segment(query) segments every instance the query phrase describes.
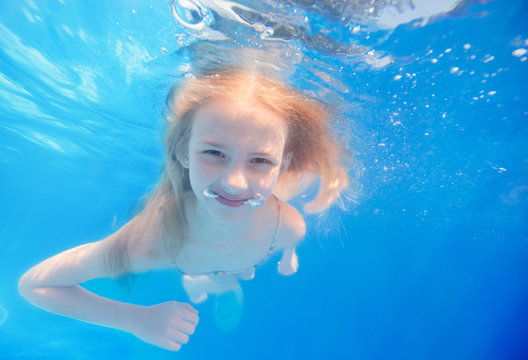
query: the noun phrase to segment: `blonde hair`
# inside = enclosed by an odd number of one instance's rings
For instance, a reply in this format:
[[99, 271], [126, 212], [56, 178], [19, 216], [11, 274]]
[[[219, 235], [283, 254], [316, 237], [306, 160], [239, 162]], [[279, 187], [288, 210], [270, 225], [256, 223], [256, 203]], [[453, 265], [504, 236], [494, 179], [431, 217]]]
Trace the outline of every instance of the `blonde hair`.
[[144, 208], [138, 216], [133, 230], [123, 228], [123, 236], [119, 235], [108, 250], [108, 265], [118, 274], [123, 273], [128, 266], [126, 259], [126, 252], [128, 241], [138, 241], [148, 227], [159, 226], [165, 241], [165, 249], [172, 257], [180, 249], [186, 236], [187, 223], [184, 195], [190, 191], [188, 170], [178, 160], [178, 156], [186, 153], [189, 138], [191, 134], [193, 117], [197, 110], [212, 100], [223, 99], [228, 101], [249, 100], [268, 107], [288, 123], [288, 138], [285, 145], [284, 154], [291, 153], [291, 159], [288, 168], [276, 186], [274, 192], [281, 200], [286, 201], [306, 192], [312, 185], [317, 184], [319, 189], [313, 200], [304, 205], [305, 213], [318, 213], [325, 210], [338, 200], [341, 193], [348, 185], [348, 175], [342, 164], [345, 156], [331, 131], [328, 107], [323, 103], [289, 87], [283, 83], [252, 71], [237, 69], [225, 69], [220, 71], [213, 71], [191, 78], [172, 88], [167, 97], [167, 127], [164, 139], [165, 151], [165, 166], [162, 179], [147, 200]]

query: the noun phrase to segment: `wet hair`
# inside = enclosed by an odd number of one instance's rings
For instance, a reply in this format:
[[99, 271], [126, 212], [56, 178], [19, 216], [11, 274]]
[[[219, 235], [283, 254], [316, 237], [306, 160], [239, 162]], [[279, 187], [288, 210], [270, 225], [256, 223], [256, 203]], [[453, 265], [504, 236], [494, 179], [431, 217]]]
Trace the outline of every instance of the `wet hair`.
[[256, 72], [242, 69], [225, 69], [218, 71], [211, 71], [188, 78], [171, 89], [166, 100], [167, 109], [166, 113], [167, 127], [164, 138], [165, 152], [165, 164], [162, 178], [153, 192], [148, 198], [142, 211], [135, 220], [137, 224], [132, 231], [125, 226], [123, 230], [123, 236], [117, 236], [108, 252], [108, 262], [116, 273], [123, 273], [127, 267], [126, 252], [128, 244], [134, 237], [137, 242], [148, 227], [158, 226], [165, 241], [165, 251], [169, 251], [169, 256], [174, 256], [181, 247], [186, 236], [187, 218], [185, 211], [185, 199], [191, 190], [188, 171], [181, 163], [181, 155], [187, 153], [194, 115], [201, 108], [214, 100], [253, 102], [268, 108], [285, 120], [288, 128], [288, 135], [283, 154], [291, 153], [291, 159], [287, 170], [276, 185], [274, 192], [281, 200], [286, 201], [303, 194], [316, 185], [317, 189], [313, 199], [304, 205], [304, 212], [309, 213], [323, 212], [338, 200], [342, 191], [348, 187], [348, 175], [343, 165], [346, 156], [333, 135], [330, 124], [330, 110], [327, 105], [288, 86], [282, 82]]

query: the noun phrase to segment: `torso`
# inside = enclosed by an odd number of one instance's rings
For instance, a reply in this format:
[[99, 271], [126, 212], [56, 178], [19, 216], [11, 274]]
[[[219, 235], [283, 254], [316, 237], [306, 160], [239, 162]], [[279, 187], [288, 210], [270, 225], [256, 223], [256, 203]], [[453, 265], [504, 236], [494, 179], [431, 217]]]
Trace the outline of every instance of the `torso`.
[[277, 204], [263, 204], [269, 208], [255, 217], [252, 228], [232, 241], [222, 242], [222, 238], [210, 236], [206, 239], [200, 236], [203, 232], [198, 229], [189, 229], [187, 237], [182, 246], [174, 257], [170, 257], [165, 248], [163, 239], [154, 234], [145, 238], [151, 239], [136, 248], [131, 257], [133, 271], [144, 271], [169, 267], [176, 268], [186, 274], [202, 274], [218, 272], [248, 272], [270, 256], [270, 248], [275, 252], [294, 245], [304, 237], [305, 223], [298, 211], [288, 204], [280, 200], [280, 209], [281, 222], [279, 231], [275, 235], [277, 224]]
[[197, 239], [196, 236], [201, 236], [200, 232], [189, 232], [189, 236], [176, 256], [175, 264], [182, 273], [193, 275], [225, 274], [230, 273], [243, 273], [251, 270], [256, 266], [262, 263], [275, 249], [279, 243], [283, 215], [281, 209], [285, 204], [273, 197], [267, 211], [260, 213], [249, 232], [238, 239], [231, 239], [223, 242], [221, 238], [209, 239]]

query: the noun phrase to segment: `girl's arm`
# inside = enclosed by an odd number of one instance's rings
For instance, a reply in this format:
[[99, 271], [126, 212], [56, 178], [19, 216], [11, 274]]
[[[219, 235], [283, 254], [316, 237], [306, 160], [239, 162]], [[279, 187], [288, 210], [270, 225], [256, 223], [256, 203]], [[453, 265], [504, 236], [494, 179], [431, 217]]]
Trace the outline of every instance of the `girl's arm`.
[[[29, 270], [19, 281], [19, 291], [26, 299], [35, 305], [53, 313], [96, 324], [126, 331], [135, 335], [144, 341], [166, 349], [176, 351], [180, 349], [181, 345], [188, 341], [188, 335], [193, 333], [198, 321], [197, 311], [188, 304], [172, 301], [151, 306], [143, 306], [120, 302], [99, 296], [84, 289], [79, 284], [95, 278], [110, 277], [109, 273], [102, 261], [106, 248], [107, 242], [115, 240], [117, 233], [108, 238], [98, 242], [82, 245], [66, 251], [46, 260]], [[135, 257], [132, 250], [131, 263], [138, 264], [140, 271], [155, 267], [154, 261]]]
[[282, 275], [292, 275], [298, 270], [298, 259], [294, 249], [300, 241], [304, 238], [306, 231], [306, 224], [301, 214], [296, 209], [289, 205], [283, 203], [283, 221], [284, 225], [280, 233], [278, 246], [284, 248], [278, 267], [278, 272]]

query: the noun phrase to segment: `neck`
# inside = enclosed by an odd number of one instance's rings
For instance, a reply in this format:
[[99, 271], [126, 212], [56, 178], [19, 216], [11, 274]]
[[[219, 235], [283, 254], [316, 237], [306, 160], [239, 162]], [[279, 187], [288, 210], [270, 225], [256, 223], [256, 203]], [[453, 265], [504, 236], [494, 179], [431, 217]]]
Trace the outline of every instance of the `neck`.
[[264, 206], [260, 208], [248, 208], [247, 212], [241, 217], [231, 221], [215, 218], [203, 205], [203, 203], [199, 202], [195, 198], [189, 203], [193, 204], [187, 208], [188, 212], [188, 216], [189, 228], [191, 236], [190, 241], [209, 242], [219, 243], [219, 238], [221, 243], [225, 244], [235, 242], [239, 239], [247, 236], [248, 231], [252, 232], [254, 215], [260, 211]]

